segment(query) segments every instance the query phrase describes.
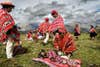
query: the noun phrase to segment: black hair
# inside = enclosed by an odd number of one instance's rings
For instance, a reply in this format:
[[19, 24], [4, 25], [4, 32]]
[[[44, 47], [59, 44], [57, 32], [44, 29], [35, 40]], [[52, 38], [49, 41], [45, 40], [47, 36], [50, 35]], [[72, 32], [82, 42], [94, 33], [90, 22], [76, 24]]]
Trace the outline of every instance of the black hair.
[[59, 29], [58, 29], [53, 32], [54, 36], [56, 33], [62, 34], [63, 33], [59, 32]]
[[9, 7], [13, 8], [16, 6], [13, 5], [2, 5], [3, 8], [11, 8]]
[[91, 24], [91, 28], [94, 28], [93, 24], [92, 26]]
[[7, 35], [9, 36], [11, 34], [11, 30], [13, 29], [11, 29], [7, 31], [6, 34]]
[[41, 52], [45, 52], [45, 50], [43, 49], [41, 49]]
[[17, 28], [17, 25], [14, 25], [13, 27], [14, 29]]

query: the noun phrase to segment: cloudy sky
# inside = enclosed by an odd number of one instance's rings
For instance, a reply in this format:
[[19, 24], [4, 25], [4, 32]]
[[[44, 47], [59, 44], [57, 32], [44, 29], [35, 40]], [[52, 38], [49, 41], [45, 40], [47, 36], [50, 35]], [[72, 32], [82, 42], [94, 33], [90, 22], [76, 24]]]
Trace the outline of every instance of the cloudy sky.
[[72, 5], [73, 5], [77, 7], [78, 8], [86, 9], [87, 11], [87, 9], [90, 10], [95, 10], [100, 9], [99, 5], [100, 7], [100, 0], [48, 0], [50, 1], [46, 0], [0, 0], [0, 2], [5, 1], [11, 1], [15, 4], [16, 8], [24, 8], [31, 5], [32, 6], [36, 5], [38, 3], [51, 3], [53, 1], [57, 1], [59, 3], [63, 3], [69, 5], [67, 6]]
[[[92, 12], [92, 11], [99, 11], [99, 13], [100, 13], [100, 0], [0, 0], [0, 2], [3, 2], [3, 1], [12, 1], [15, 4], [16, 7], [15, 7], [15, 9], [18, 9], [21, 8], [21, 9], [24, 9], [24, 8], [30, 7], [30, 6], [34, 6], [37, 5], [38, 3], [51, 3], [52, 1], [57, 1], [58, 3], [66, 4], [66, 7], [69, 9], [69, 12], [71, 10], [71, 11], [75, 9], [76, 11], [77, 9], [82, 9], [85, 10], [87, 12], [89, 11]], [[20, 14], [14, 16], [17, 16], [19, 20], [19, 21], [16, 22], [24, 22], [24, 21], [26, 22], [30, 20], [27, 20], [27, 18], [26, 15], [24, 15], [23, 14], [20, 16]], [[70, 8], [70, 6], [75, 6], [75, 8], [74, 9]], [[26, 20], [22, 18], [26, 18]], [[74, 11], [73, 11], [74, 14]], [[94, 16], [93, 17], [94, 18]], [[42, 5], [41, 5], [42, 6]], [[100, 15], [100, 14], [99, 14]], [[25, 16], [25, 17], [24, 16]], [[79, 19], [79, 18], [78, 18]], [[32, 20], [33, 21], [33, 20]], [[66, 22], [67, 23], [67, 22]]]

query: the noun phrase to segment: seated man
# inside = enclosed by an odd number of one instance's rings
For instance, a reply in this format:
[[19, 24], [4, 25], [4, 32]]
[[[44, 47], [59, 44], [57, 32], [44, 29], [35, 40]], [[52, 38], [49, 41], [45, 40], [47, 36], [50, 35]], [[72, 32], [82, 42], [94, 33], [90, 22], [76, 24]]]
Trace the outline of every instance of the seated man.
[[49, 37], [48, 29], [50, 25], [49, 18], [45, 18], [44, 21], [45, 22], [42, 22], [39, 26], [38, 30], [42, 35], [44, 38], [44, 39], [43, 43], [46, 44], [48, 43]]

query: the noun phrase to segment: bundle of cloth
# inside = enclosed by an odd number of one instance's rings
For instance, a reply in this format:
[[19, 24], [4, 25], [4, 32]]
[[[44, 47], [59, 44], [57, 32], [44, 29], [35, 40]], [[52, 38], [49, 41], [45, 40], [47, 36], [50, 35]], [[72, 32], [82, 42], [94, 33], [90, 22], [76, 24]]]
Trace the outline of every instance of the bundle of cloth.
[[44, 50], [40, 50], [42, 51], [38, 54], [38, 58], [34, 58], [31, 60], [41, 62], [46, 64], [50, 67], [81, 67], [81, 61], [78, 59], [69, 59], [66, 55], [65, 57], [62, 53], [52, 50], [48, 51], [47, 54]]

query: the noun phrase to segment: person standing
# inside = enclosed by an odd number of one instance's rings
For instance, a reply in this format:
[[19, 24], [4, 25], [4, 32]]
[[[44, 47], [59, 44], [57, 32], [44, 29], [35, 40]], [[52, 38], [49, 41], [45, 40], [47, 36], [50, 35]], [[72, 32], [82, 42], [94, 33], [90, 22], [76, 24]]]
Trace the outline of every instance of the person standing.
[[74, 30], [74, 35], [76, 38], [77, 40], [79, 37], [80, 33], [80, 29], [79, 24], [76, 24]]
[[39, 32], [44, 36], [42, 37], [45, 37], [43, 41], [44, 45], [45, 44], [48, 42], [49, 38], [49, 34], [48, 29], [50, 25], [49, 18], [45, 18], [44, 20], [46, 20], [44, 22], [40, 24], [39, 29], [38, 28]]
[[14, 20], [10, 14], [9, 14], [15, 6], [16, 5], [12, 4], [12, 2], [4, 2], [0, 3], [0, 4], [2, 7], [0, 10], [0, 41], [1, 41], [5, 40], [3, 37], [3, 35], [6, 35], [6, 40], [7, 40], [6, 47], [6, 52], [7, 58], [12, 58], [13, 56], [13, 41], [14, 43], [13, 37], [11, 33], [11, 30], [15, 24]]
[[51, 14], [54, 19], [52, 23], [51, 23], [49, 28], [49, 32], [54, 32], [56, 30], [60, 28], [65, 29], [64, 22], [63, 18], [62, 17], [56, 10], [52, 10], [51, 13]]
[[27, 36], [27, 40], [33, 41], [33, 38], [32, 31], [29, 31], [26, 36]]
[[53, 32], [57, 30], [58, 29], [63, 28], [61, 29], [66, 29], [66, 26], [65, 28], [63, 17], [57, 12], [59, 11], [53, 10], [51, 11], [51, 15], [54, 19], [52, 23], [50, 24], [49, 28], [49, 32], [53, 38], [53, 42], [55, 38], [55, 35], [54, 37]]

